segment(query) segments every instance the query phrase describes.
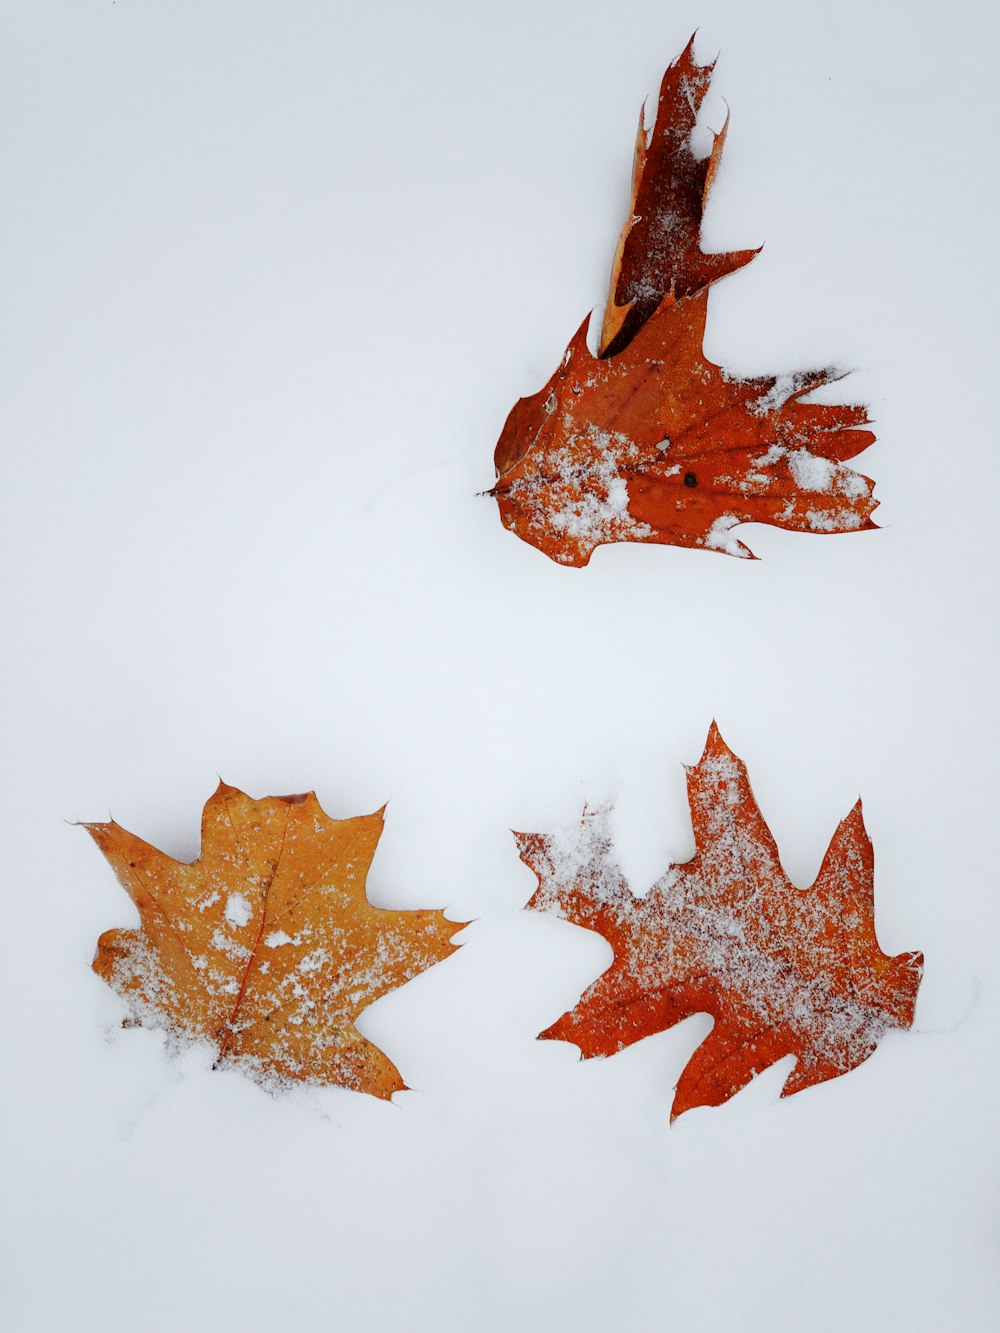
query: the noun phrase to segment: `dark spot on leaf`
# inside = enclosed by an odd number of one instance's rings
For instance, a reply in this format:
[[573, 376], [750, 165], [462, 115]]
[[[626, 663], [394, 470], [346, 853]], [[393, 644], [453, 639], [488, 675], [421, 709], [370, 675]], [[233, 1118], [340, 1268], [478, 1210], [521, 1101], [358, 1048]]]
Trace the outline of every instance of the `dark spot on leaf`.
[[694, 488], [697, 484], [697, 478], [695, 473], [688, 471], [683, 478], [684, 485], [689, 488]]

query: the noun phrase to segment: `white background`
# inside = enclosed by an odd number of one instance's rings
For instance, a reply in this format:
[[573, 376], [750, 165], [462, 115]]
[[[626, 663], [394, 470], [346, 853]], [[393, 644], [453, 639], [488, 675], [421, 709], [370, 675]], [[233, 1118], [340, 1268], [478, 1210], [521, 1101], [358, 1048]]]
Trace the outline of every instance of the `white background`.
[[[1000, 1313], [998, 1123], [1000, 1104], [996, 735], [997, 36], [995, 7], [981, 3], [368, 3], [7, 0], [0, 35], [5, 706], [3, 800], [3, 1318], [11, 1331], [387, 1330], [992, 1330]], [[881, 532], [828, 538], [741, 528], [760, 562], [653, 546], [604, 547], [584, 572], [560, 568], [503, 530], [490, 500], [493, 446], [510, 405], [547, 379], [584, 311], [600, 302], [625, 205], [637, 108], [696, 26], [701, 59], [721, 53], [706, 119], [734, 118], [705, 230], [706, 250], [767, 244], [752, 266], [712, 290], [707, 352], [745, 374], [833, 363], [861, 368], [837, 392], [871, 402], [880, 441], [861, 462], [879, 484]], [[810, 884], [836, 823], [861, 792], [876, 851], [877, 929], [886, 952], [922, 947], [928, 961], [913, 1034], [893, 1034], [858, 1072], [779, 1103], [787, 1059], [724, 1107], [666, 1123], [673, 1084], [709, 1022], [699, 1017], [607, 1061], [581, 1063], [571, 1045], [533, 1042], [608, 961], [600, 938], [519, 910], [534, 887], [507, 831], [565, 825], [588, 799], [615, 799], [620, 856], [638, 891], [692, 849], [681, 764], [697, 760], [712, 716], [742, 757], [795, 883]], [[415, 1087], [391, 1105], [336, 1089], [271, 1097], [198, 1051], [171, 1059], [156, 1033], [119, 1031], [122, 1006], [88, 969], [99, 932], [136, 915], [85, 833], [63, 821], [108, 816], [184, 860], [196, 856], [200, 808], [221, 775], [255, 795], [315, 789], [335, 817], [390, 806], [369, 892], [378, 905], [443, 907], [473, 924], [458, 955], [368, 1010], [361, 1024]]]

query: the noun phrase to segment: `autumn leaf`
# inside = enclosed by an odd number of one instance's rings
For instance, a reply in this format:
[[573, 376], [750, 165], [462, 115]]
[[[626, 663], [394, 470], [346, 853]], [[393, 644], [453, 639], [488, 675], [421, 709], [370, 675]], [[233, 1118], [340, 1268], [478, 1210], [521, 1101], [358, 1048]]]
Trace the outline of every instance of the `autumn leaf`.
[[759, 251], [755, 249], [708, 255], [700, 250], [700, 232], [704, 207], [720, 161], [728, 126], [728, 116], [721, 132], [714, 135], [709, 157], [695, 158], [690, 139], [715, 66], [699, 66], [694, 59], [694, 37], [662, 78], [653, 130], [647, 135], [644, 126], [644, 112], [640, 112], [633, 166], [631, 202], [613, 262], [610, 289], [600, 343], [601, 356], [612, 355], [623, 348], [667, 296], [685, 297], [747, 264]]
[[395, 911], [372, 908], [366, 897], [365, 881], [383, 826], [383, 812], [344, 820], [330, 819], [313, 794], [256, 800], [222, 782], [203, 808], [201, 856], [191, 864], [175, 861], [113, 822], [85, 824], [140, 912], [140, 929], [105, 931], [98, 943], [93, 969], [128, 1003], [131, 1024], [166, 1029], [177, 1038], [212, 1042], [217, 1052], [215, 1067], [231, 1064], [265, 1084], [292, 1081], [338, 1085], [386, 1098], [406, 1087], [389, 1057], [358, 1033], [354, 1022], [364, 1008], [453, 952], [450, 937], [462, 927], [436, 911]]
[[622, 541], [690, 546], [748, 558], [753, 553], [731, 533], [740, 522], [762, 522], [801, 532], [840, 533], [873, 528], [873, 482], [844, 465], [873, 442], [864, 406], [802, 402], [803, 396], [841, 377], [834, 368], [744, 379], [707, 360], [703, 349], [710, 283], [752, 259], [753, 251], [706, 256], [698, 244], [702, 206], [717, 168], [725, 131], [716, 137], [710, 158], [698, 162], [691, 153], [690, 136], [712, 69], [695, 65], [690, 46], [663, 78], [658, 115], [648, 146], [640, 124], [632, 211], [619, 244], [598, 357], [587, 346], [587, 320], [578, 330], [554, 375], [539, 392], [515, 403], [496, 447], [494, 495], [505, 527], [561, 564], [583, 567], [600, 544]]
[[812, 889], [799, 891], [783, 873], [774, 839], [755, 802], [743, 762], [729, 750], [714, 723], [700, 762], [686, 771], [696, 850], [691, 861], [671, 866], [644, 898], [634, 896], [613, 856], [608, 807], [585, 811], [581, 824], [567, 839], [541, 834], [515, 834], [522, 859], [539, 879], [527, 908], [552, 914], [605, 936], [615, 954], [611, 966], [586, 990], [578, 1004], [540, 1035], [577, 1044], [584, 1057], [607, 1056], [699, 1012], [712, 1015], [715, 1027], [690, 1059], [677, 1085], [671, 1119], [696, 1106], [717, 1106], [732, 1097], [756, 1074], [790, 1053], [798, 1060], [782, 1089], [785, 1096], [850, 1071], [872, 1055], [884, 1031], [911, 1027], [924, 958], [917, 952], [888, 957], [879, 948], [874, 928], [872, 848], [858, 803], [838, 826]]
[[754, 521], [802, 531], [829, 532], [872, 527], [873, 483], [843, 464], [873, 441], [871, 433], [851, 428], [866, 421], [865, 408], [800, 402], [803, 395], [837, 377], [825, 370], [781, 377], [737, 378], [707, 360], [702, 349], [708, 294], [703, 290], [678, 302], [667, 299], [623, 351], [608, 359], [593, 358], [586, 345], [586, 323], [577, 331], [560, 367], [542, 392], [517, 404], [505, 427], [502, 474], [494, 489], [504, 525], [560, 563], [582, 567], [599, 544], [616, 541], [648, 542], [713, 549], [748, 558], [752, 552], [731, 533], [737, 523]]

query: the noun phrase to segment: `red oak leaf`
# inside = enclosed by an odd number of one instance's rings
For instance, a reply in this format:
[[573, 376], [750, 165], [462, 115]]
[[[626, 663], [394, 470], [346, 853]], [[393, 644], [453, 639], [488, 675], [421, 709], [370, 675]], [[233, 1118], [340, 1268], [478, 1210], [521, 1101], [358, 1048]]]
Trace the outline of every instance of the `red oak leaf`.
[[738, 378], [707, 360], [702, 348], [707, 306], [707, 289], [680, 300], [666, 299], [623, 351], [612, 357], [597, 359], [587, 349], [585, 324], [578, 330], [558, 370], [540, 393], [519, 402], [511, 414], [497, 450], [499, 478], [493, 491], [505, 526], [561, 564], [583, 566], [599, 544], [622, 540], [705, 548], [745, 557], [752, 553], [730, 533], [738, 523], [756, 521], [801, 531], [836, 532], [872, 528], [873, 482], [842, 464], [872, 443], [872, 433], [851, 428], [866, 422], [865, 408], [800, 402], [802, 395], [838, 377], [831, 369], [776, 377]]
[[833, 369], [743, 379], [708, 361], [703, 351], [709, 284], [747, 262], [754, 251], [706, 256], [697, 244], [702, 206], [716, 169], [725, 132], [716, 137], [711, 157], [699, 162], [692, 155], [689, 138], [712, 68], [695, 66], [690, 46], [664, 77], [658, 119], [648, 146], [640, 128], [632, 211], [616, 256], [599, 357], [589, 353], [584, 321], [548, 385], [513, 406], [495, 450], [495, 496], [503, 525], [562, 565], [585, 566], [597, 545], [625, 541], [696, 547], [747, 557], [752, 552], [730, 532], [739, 523], [760, 522], [811, 533], [841, 533], [873, 528], [873, 482], [842, 465], [873, 443], [864, 406], [802, 403], [802, 396], [840, 377]]
[[643, 899], [633, 895], [613, 856], [607, 808], [585, 812], [579, 828], [566, 840], [543, 834], [516, 834], [521, 857], [539, 878], [528, 908], [551, 913], [605, 936], [615, 953], [611, 966], [586, 990], [578, 1004], [540, 1035], [544, 1038], [574, 1042], [584, 1057], [607, 1056], [701, 1011], [713, 1016], [714, 1028], [689, 1061], [677, 1085], [671, 1119], [694, 1107], [723, 1104], [762, 1070], [789, 1053], [798, 1058], [781, 1094], [786, 1096], [854, 1069], [871, 1055], [885, 1031], [911, 1027], [923, 963], [922, 954], [883, 955], [875, 935], [873, 901], [873, 854], [859, 802], [838, 826], [812, 889], [799, 891], [784, 874], [774, 840], [755, 802], [743, 762], [728, 749], [714, 723], [700, 762], [688, 770], [688, 788], [696, 850], [690, 862], [671, 866]]
[[714, 139], [709, 157], [695, 158], [690, 139], [715, 65], [698, 66], [693, 57], [694, 36], [682, 54], [666, 71], [661, 83], [654, 126], [648, 135], [640, 112], [633, 166], [632, 199], [613, 262], [610, 289], [601, 338], [601, 355], [612, 355], [623, 348], [666, 296], [685, 297], [747, 264], [759, 252], [755, 249], [707, 255], [700, 248], [701, 217], [722, 155], [729, 119]]

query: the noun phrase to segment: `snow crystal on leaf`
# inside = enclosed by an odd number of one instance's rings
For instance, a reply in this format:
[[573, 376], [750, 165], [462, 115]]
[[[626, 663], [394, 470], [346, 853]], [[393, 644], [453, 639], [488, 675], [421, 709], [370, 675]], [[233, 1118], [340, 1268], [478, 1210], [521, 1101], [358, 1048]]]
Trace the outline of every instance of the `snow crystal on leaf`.
[[228, 896], [224, 911], [225, 920], [232, 926], [239, 928], [246, 926], [251, 919], [252, 911], [250, 904], [242, 893], [236, 892]]

